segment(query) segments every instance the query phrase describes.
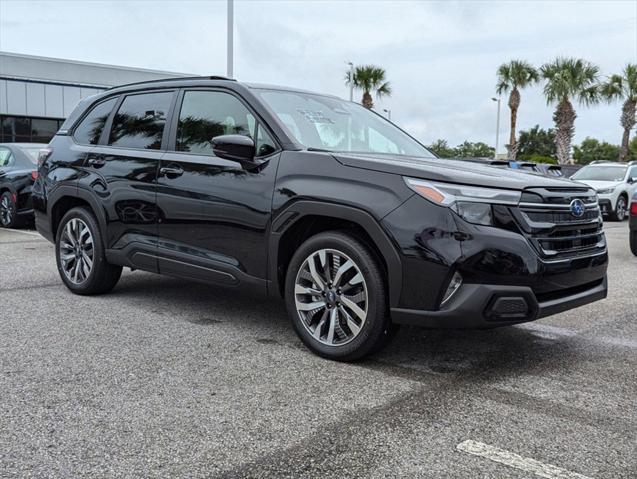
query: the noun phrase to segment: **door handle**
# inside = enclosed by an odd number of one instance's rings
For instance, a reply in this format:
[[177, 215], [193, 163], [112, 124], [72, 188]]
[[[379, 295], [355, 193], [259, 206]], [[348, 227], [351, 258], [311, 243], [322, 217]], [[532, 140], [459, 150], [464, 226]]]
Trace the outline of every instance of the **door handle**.
[[98, 167], [104, 166], [106, 164], [106, 160], [101, 156], [91, 156], [93, 157], [89, 157], [87, 162], [89, 166]]
[[167, 166], [169, 167], [164, 167], [160, 168], [160, 176], [165, 176], [170, 178], [174, 177], [178, 177], [182, 175], [183, 175], [184, 171], [181, 167], [171, 166]]

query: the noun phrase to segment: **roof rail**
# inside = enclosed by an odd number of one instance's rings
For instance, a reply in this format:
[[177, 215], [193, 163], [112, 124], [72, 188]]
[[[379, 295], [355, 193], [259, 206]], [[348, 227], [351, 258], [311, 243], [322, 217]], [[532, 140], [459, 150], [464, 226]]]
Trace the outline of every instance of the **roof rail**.
[[209, 75], [207, 76], [192, 76], [176, 77], [166, 78], [154, 80], [149, 80], [124, 84], [115, 86], [108, 89], [107, 91], [118, 88], [132, 86], [136, 85], [157, 83], [166, 82], [188, 80], [219, 80], [232, 81], [236, 82], [236, 79], [230, 78], [225, 76], [213, 75]]
[[597, 164], [613, 163], [617, 163], [615, 161], [605, 160], [595, 160], [589, 163], [590, 165]]

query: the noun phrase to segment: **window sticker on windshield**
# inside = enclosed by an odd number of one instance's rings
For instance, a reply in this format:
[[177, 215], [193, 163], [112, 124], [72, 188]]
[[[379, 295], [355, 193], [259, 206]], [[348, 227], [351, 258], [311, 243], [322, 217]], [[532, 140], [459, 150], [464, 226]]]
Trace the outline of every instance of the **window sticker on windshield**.
[[319, 110], [315, 110], [297, 109], [297, 110], [309, 123], [318, 124], [334, 124], [334, 121], [326, 117], [323, 112]]

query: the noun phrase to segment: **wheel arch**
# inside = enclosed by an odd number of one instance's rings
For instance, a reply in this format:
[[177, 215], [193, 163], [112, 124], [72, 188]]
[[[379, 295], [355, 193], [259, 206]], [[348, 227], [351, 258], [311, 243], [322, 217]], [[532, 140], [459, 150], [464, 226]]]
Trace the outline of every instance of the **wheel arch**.
[[52, 236], [55, 240], [58, 226], [64, 215], [72, 208], [81, 206], [86, 207], [91, 211], [96, 218], [100, 228], [100, 234], [105, 235], [106, 221], [105, 215], [98, 202], [87, 192], [74, 186], [61, 186], [55, 190], [55, 194], [50, 197], [48, 214]]
[[399, 255], [388, 235], [374, 217], [367, 212], [358, 208], [338, 204], [301, 200], [278, 213], [272, 222], [268, 259], [268, 290], [271, 295], [282, 296], [287, 268], [296, 249], [308, 238], [320, 232], [334, 230], [346, 230], [367, 244], [378, 258], [386, 276], [390, 306], [398, 305], [402, 284], [402, 268]]

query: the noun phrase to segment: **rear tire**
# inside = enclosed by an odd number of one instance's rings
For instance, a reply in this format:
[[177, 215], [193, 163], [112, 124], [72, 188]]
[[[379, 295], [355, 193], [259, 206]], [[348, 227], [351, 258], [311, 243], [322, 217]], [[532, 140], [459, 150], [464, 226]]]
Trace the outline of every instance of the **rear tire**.
[[628, 200], [626, 196], [622, 194], [618, 199], [615, 208], [611, 214], [611, 219], [615, 221], [623, 221], [626, 217], [628, 209]]
[[636, 257], [637, 255], [637, 230], [632, 230], [634, 231], [630, 231], [630, 247], [632, 252]]
[[92, 295], [101, 294], [111, 291], [121, 277], [122, 267], [110, 264], [106, 260], [104, 246], [97, 221], [93, 215], [86, 207], [76, 207], [67, 212], [62, 219], [57, 229], [55, 248], [58, 271], [62, 280], [69, 290], [76, 294], [83, 295]]
[[306, 346], [318, 355], [332, 360], [345, 361], [355, 361], [382, 349], [394, 335], [397, 329], [392, 324], [388, 314], [385, 283], [383, 271], [371, 250], [362, 241], [347, 234], [335, 231], [317, 234], [303, 243], [294, 254], [288, 268], [285, 284], [285, 298], [288, 312], [297, 334]]

